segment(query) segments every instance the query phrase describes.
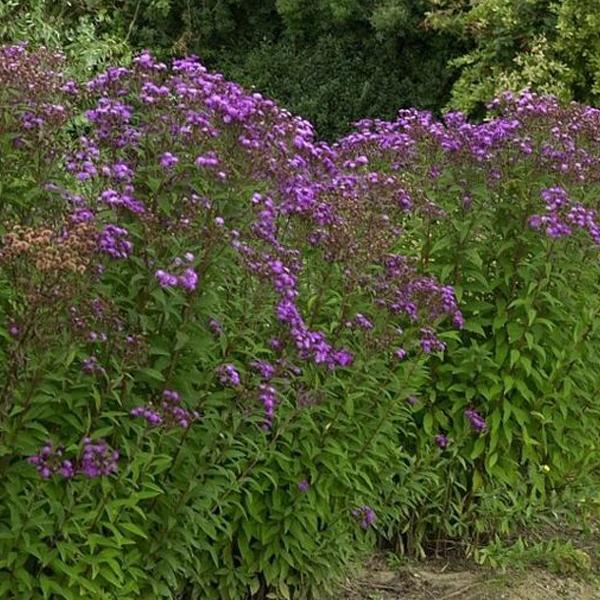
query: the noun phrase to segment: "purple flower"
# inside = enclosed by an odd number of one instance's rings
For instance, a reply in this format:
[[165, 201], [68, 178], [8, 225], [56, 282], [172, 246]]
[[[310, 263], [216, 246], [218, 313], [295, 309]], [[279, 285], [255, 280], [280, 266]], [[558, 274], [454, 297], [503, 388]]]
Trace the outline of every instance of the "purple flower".
[[71, 460], [66, 459], [62, 461], [60, 467], [58, 471], [62, 477], [66, 479], [70, 479], [74, 477], [75, 473], [75, 466]]
[[426, 353], [430, 353], [436, 351], [443, 351], [446, 347], [445, 343], [438, 339], [436, 335], [434, 330], [430, 327], [425, 327], [420, 330], [421, 334], [421, 338], [420, 342], [422, 350]]
[[165, 152], [165, 153], [161, 155], [160, 162], [160, 166], [165, 169], [169, 169], [176, 165], [179, 161], [178, 157], [169, 152]]
[[310, 483], [305, 479], [300, 481], [297, 485], [298, 489], [301, 493], [305, 493], [309, 490], [310, 486]]
[[83, 453], [79, 469], [82, 474], [89, 478], [96, 478], [109, 475], [116, 472], [118, 468], [119, 452], [115, 450], [111, 450], [107, 443], [101, 439], [94, 442], [89, 438], [84, 438], [83, 443]]
[[61, 468], [63, 459], [62, 460], [63, 451], [61, 447], [57, 448], [53, 446], [52, 442], [48, 441], [39, 451], [38, 454], [28, 457], [27, 461], [31, 464], [35, 466], [39, 474], [43, 479], [47, 479], [56, 474], [62, 474]]
[[372, 329], [373, 327], [373, 323], [366, 317], [361, 313], [357, 313], [355, 316], [354, 320], [357, 326], [363, 329], [368, 330]]
[[128, 257], [131, 253], [133, 249], [133, 244], [126, 239], [130, 233], [124, 228], [111, 224], [105, 226], [99, 237], [98, 245], [101, 252], [105, 253], [116, 259], [123, 259]]
[[443, 434], [439, 434], [435, 436], [435, 442], [440, 449], [445, 449], [449, 444], [449, 440], [447, 436]]
[[82, 361], [82, 369], [85, 373], [89, 374], [100, 375], [105, 375], [106, 373], [105, 369], [99, 364], [97, 358], [94, 356], [90, 356]]
[[259, 398], [263, 404], [264, 410], [264, 416], [263, 429], [268, 431], [272, 426], [275, 412], [275, 408], [277, 401], [277, 393], [274, 387], [266, 384], [261, 384], [259, 388]]
[[220, 335], [223, 333], [223, 329], [221, 324], [218, 320], [214, 318], [210, 318], [208, 324], [211, 331], [214, 335]]
[[[111, 207], [123, 207], [135, 214], [143, 214], [146, 209], [142, 202], [136, 199], [132, 196], [133, 190], [133, 186], [126, 186], [126, 191], [122, 193], [110, 188], [103, 191], [100, 196], [99, 201]], [[120, 168], [125, 168], [122, 164]]]
[[331, 369], [335, 365], [344, 367], [349, 366], [353, 363], [354, 358], [351, 352], [347, 350], [343, 349], [333, 353], [332, 360], [328, 362]]
[[167, 389], [162, 392], [162, 401], [159, 407], [155, 407], [151, 404], [134, 407], [130, 412], [131, 416], [144, 418], [150, 426], [162, 426], [166, 427], [177, 426], [185, 429], [189, 427], [195, 419], [200, 418], [200, 414], [195, 411], [190, 411], [182, 406], [180, 397], [177, 391]]
[[407, 351], [403, 348], [397, 348], [393, 353], [395, 357], [399, 360], [404, 360], [407, 356]]
[[73, 223], [78, 223], [89, 222], [94, 220], [94, 213], [89, 209], [82, 207], [80, 207], [73, 210], [69, 217]]
[[471, 426], [475, 431], [480, 432], [484, 431], [487, 426], [485, 419], [473, 408], [465, 409], [465, 415], [469, 421]]
[[276, 351], [280, 351], [282, 350], [284, 345], [281, 339], [277, 338], [271, 338], [269, 341], [269, 345], [272, 349]]
[[198, 282], [198, 276], [196, 272], [191, 268], [187, 268], [184, 272], [182, 276], [179, 277], [179, 282], [181, 286], [188, 291], [192, 292], [196, 289]]
[[204, 155], [198, 156], [195, 161], [195, 164], [200, 167], [206, 167], [210, 168], [218, 166], [220, 161], [217, 155], [214, 151], [210, 151]]
[[226, 386], [236, 387], [240, 385], [241, 381], [239, 373], [233, 364], [222, 364], [217, 370], [217, 374], [221, 383]]
[[257, 360], [250, 363], [250, 366], [257, 370], [260, 373], [261, 377], [264, 381], [268, 381], [274, 377], [275, 371], [275, 367], [270, 363], [266, 361], [262, 360]]
[[164, 288], [173, 287], [177, 286], [179, 280], [178, 280], [177, 276], [162, 270], [158, 270], [155, 272], [155, 276], [160, 286]]
[[360, 526], [366, 531], [377, 519], [375, 511], [369, 506], [366, 505], [352, 510], [352, 514], [356, 519], [360, 521]]
[[130, 412], [131, 416], [138, 417], [142, 417], [152, 426], [159, 426], [162, 422], [162, 416], [158, 412], [147, 406], [138, 406], [133, 408]]
[[20, 326], [16, 323], [12, 321], [9, 325], [8, 330], [9, 333], [12, 338], [17, 339], [21, 336], [22, 331]]

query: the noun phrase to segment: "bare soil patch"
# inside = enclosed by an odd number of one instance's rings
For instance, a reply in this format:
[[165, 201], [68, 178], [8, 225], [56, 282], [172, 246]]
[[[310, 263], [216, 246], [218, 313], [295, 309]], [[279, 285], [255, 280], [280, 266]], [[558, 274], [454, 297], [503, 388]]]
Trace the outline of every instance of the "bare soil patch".
[[573, 577], [556, 575], [542, 570], [532, 569], [524, 572], [500, 573], [463, 564], [457, 565], [435, 562], [416, 563], [392, 569], [382, 557], [375, 557], [352, 579], [347, 581], [334, 600], [600, 600], [600, 583]]

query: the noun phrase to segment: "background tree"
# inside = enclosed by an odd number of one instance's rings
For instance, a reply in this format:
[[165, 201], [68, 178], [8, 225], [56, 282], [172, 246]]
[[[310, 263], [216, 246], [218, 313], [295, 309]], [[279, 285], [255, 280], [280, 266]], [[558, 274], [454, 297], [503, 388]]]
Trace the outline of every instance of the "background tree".
[[451, 62], [462, 73], [453, 88], [450, 106], [473, 111], [505, 89], [517, 90], [529, 87], [537, 91], [554, 94], [565, 100], [573, 99], [590, 103], [598, 103], [600, 87], [600, 0], [483, 0], [475, 3], [464, 0], [429, 0], [430, 8], [425, 22], [432, 30], [454, 35], [473, 47], [470, 51]]

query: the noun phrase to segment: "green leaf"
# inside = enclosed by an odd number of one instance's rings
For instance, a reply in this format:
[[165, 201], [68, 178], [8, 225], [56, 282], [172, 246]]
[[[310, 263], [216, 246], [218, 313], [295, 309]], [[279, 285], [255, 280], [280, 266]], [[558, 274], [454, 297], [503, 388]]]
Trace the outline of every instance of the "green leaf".
[[119, 522], [119, 526], [128, 531], [145, 539], [148, 538], [147, 534], [137, 525], [133, 523], [129, 522]]
[[484, 437], [479, 437], [476, 441], [474, 445], [473, 449], [470, 455], [471, 460], [475, 459], [481, 455], [485, 449], [486, 441]]

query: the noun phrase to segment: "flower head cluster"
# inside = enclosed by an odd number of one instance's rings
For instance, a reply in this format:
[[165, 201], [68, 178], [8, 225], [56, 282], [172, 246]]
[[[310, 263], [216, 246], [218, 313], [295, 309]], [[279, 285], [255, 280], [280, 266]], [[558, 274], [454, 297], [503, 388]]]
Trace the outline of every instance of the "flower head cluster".
[[197, 287], [199, 279], [197, 272], [191, 267], [185, 265], [192, 262], [195, 258], [193, 254], [188, 252], [185, 256], [185, 260], [178, 257], [173, 261], [173, 267], [179, 270], [179, 275], [174, 273], [158, 269], [155, 273], [155, 277], [161, 287], [168, 288], [180, 287], [188, 292], [193, 292]]
[[47, 157], [54, 156], [61, 143], [60, 132], [71, 116], [72, 99], [77, 93], [77, 85], [71, 80], [67, 80], [63, 72], [66, 57], [61, 53], [44, 48], [29, 49], [25, 43], [14, 44], [0, 47], [0, 89], [4, 92], [0, 98], [0, 110], [5, 118], [3, 122], [3, 132], [8, 133], [14, 148], [27, 148], [26, 140], [43, 150]]
[[250, 366], [258, 372], [260, 376], [263, 381], [269, 381], [274, 377], [276, 370], [275, 366], [267, 361], [263, 360], [256, 360], [252, 362], [251, 361]]
[[93, 356], [86, 357], [82, 362], [82, 369], [85, 373], [93, 375], [106, 375], [106, 370], [99, 364], [97, 357]]
[[84, 438], [83, 443], [83, 451], [81, 459], [79, 463], [78, 470], [85, 476], [89, 478], [96, 478], [109, 475], [117, 472], [118, 468], [119, 450], [112, 450], [105, 441], [101, 439], [94, 441], [90, 438]]
[[218, 378], [222, 385], [232, 387], [236, 387], [240, 386], [241, 382], [240, 374], [234, 365], [230, 364], [224, 364], [218, 367], [217, 372]]
[[105, 226], [100, 235], [98, 241], [98, 246], [100, 251], [107, 254], [113, 258], [118, 259], [124, 259], [129, 257], [133, 250], [133, 246], [132, 242], [128, 240], [129, 232], [125, 228], [112, 224]]
[[478, 432], [481, 432], [485, 430], [487, 426], [485, 419], [473, 408], [467, 408], [464, 413], [473, 429]]
[[170, 152], [166, 152], [161, 155], [160, 160], [160, 166], [164, 169], [170, 169], [177, 165], [179, 161], [178, 157]]
[[275, 413], [275, 409], [277, 402], [277, 391], [273, 386], [266, 384], [261, 384], [259, 388], [259, 396], [264, 408], [264, 416], [263, 429], [267, 430], [272, 427]]
[[438, 351], [444, 351], [446, 347], [445, 343], [440, 340], [436, 335], [434, 330], [430, 327], [426, 327], [421, 329], [421, 337], [420, 341], [421, 347], [423, 352], [427, 354]]
[[553, 238], [558, 238], [571, 235], [574, 229], [587, 231], [595, 243], [600, 245], [600, 224], [598, 220], [596, 211], [572, 200], [567, 190], [559, 186], [541, 189], [540, 195], [545, 205], [545, 214], [535, 214], [530, 216], [529, 225], [535, 229], [543, 229], [547, 235]]
[[87, 437], [83, 440], [83, 450], [80, 458], [65, 459], [63, 447], [56, 447], [50, 442], [43, 446], [37, 454], [29, 457], [28, 462], [34, 465], [42, 478], [48, 479], [54, 475], [58, 475], [66, 479], [70, 479], [76, 475], [81, 474], [88, 478], [96, 478], [109, 475], [116, 472], [118, 468], [119, 452], [111, 449], [104, 440], [93, 441]]
[[175, 390], [163, 390], [162, 400], [159, 406], [155, 406], [151, 404], [147, 405], [138, 406], [131, 409], [130, 414], [135, 417], [142, 417], [152, 426], [157, 426], [161, 425], [167, 427], [177, 426], [186, 429], [190, 426], [192, 422], [200, 417], [199, 413], [195, 411], [189, 411], [181, 405], [181, 400], [179, 395]]
[[306, 479], [302, 479], [304, 480], [299, 481], [297, 485], [298, 489], [301, 493], [306, 493], [310, 488], [310, 484], [308, 480]]
[[447, 436], [443, 434], [437, 434], [434, 439], [436, 444], [440, 449], [444, 449], [447, 448], [450, 442]]
[[28, 460], [29, 463], [35, 465], [38, 472], [42, 478], [47, 479], [56, 474], [58, 474], [64, 478], [69, 479], [73, 477], [75, 473], [75, 466], [71, 460], [63, 458], [64, 451], [61, 447], [55, 448], [51, 442], [46, 443], [37, 454], [29, 457]]
[[366, 530], [376, 522], [377, 518], [375, 511], [369, 506], [366, 505], [361, 507], [353, 509], [352, 512], [353, 517], [359, 521], [362, 529]]

